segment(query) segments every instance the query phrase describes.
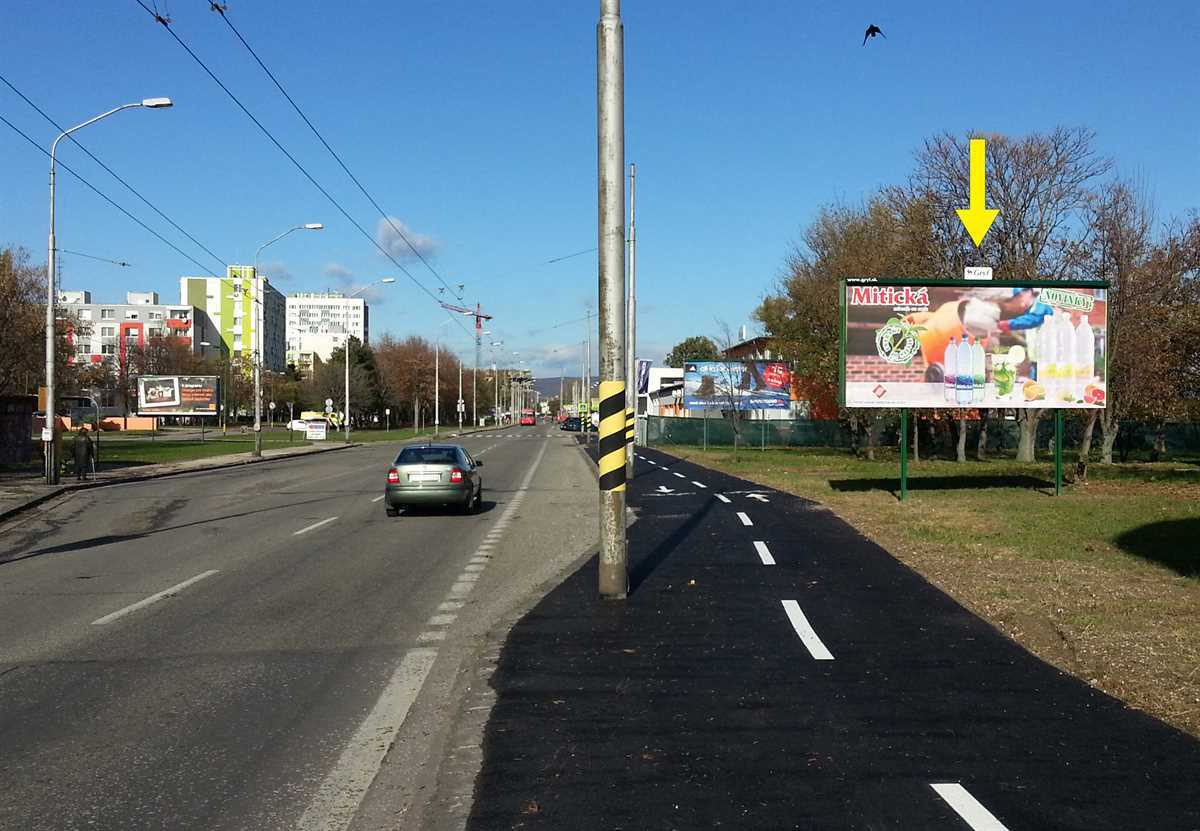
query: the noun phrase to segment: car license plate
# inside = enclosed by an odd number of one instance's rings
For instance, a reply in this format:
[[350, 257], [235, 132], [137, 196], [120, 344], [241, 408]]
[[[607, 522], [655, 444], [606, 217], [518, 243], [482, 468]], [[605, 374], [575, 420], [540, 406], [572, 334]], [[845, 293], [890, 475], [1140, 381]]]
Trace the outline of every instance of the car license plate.
[[410, 482], [435, 482], [439, 481], [440, 477], [438, 474], [409, 474], [408, 478]]

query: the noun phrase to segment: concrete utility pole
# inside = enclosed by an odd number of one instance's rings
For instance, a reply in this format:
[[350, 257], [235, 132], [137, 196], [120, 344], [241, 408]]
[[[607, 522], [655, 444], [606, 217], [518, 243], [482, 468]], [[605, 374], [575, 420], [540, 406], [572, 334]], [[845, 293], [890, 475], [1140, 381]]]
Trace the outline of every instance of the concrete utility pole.
[[462, 395], [462, 362], [460, 358], [458, 361], [458, 385], [459, 389], [456, 408], [458, 416], [458, 431], [461, 434], [463, 428], [464, 402]]
[[[636, 164], [631, 163], [629, 167], [629, 270], [626, 337], [626, 376], [627, 380], [626, 407], [635, 414], [636, 425], [637, 393], [636, 348], [636, 248], [635, 213], [635, 186]], [[634, 479], [634, 441], [628, 441], [626, 445], [626, 475], [629, 480]]]
[[604, 599], [625, 599], [628, 589], [625, 510], [625, 414], [626, 396], [624, 342], [625, 315], [624, 278], [624, 138], [623, 29], [620, 17], [620, 0], [601, 0], [601, 16], [597, 26], [598, 158], [599, 187], [598, 192], [599, 302], [600, 361], [599, 492], [600, 526], [599, 593]]

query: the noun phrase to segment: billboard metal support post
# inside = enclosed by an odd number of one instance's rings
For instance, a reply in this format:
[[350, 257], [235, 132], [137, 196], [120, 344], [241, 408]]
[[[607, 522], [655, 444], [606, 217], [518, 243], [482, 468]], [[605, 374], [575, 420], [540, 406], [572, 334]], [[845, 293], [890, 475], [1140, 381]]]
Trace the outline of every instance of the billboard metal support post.
[[1055, 432], [1054, 453], [1055, 475], [1055, 496], [1061, 495], [1062, 481], [1062, 454], [1063, 432], [1063, 413], [1062, 409], [1055, 409]]
[[708, 446], [708, 409], [706, 406], [703, 410], [704, 415], [703, 420], [703, 449], [707, 452]]
[[908, 469], [908, 422], [909, 412], [907, 408], [901, 408], [900, 435], [900, 500], [903, 501], [907, 499], [908, 486], [907, 477]]

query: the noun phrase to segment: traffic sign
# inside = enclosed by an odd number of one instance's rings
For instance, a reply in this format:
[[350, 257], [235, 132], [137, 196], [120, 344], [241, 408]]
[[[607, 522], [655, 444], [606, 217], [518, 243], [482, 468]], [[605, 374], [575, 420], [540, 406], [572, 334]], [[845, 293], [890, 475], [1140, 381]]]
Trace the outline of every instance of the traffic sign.
[[276, 408], [276, 404], [274, 401], [270, 401], [272, 402], [269, 402], [269, 407], [272, 411]]
[[326, 404], [324, 410], [328, 415], [328, 413], [332, 413], [332, 405], [330, 404]]
[[331, 407], [333, 403], [333, 402], [332, 398], [326, 398], [324, 403], [327, 407]]
[[385, 408], [385, 413], [386, 415], [390, 415], [391, 411], [391, 409], [389, 408]]

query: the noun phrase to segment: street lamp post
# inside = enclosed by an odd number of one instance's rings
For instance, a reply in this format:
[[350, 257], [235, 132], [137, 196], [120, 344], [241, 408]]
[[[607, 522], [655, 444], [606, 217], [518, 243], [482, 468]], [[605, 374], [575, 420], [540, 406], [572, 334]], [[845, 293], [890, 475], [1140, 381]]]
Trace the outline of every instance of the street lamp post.
[[55, 313], [56, 297], [55, 282], [56, 260], [55, 203], [56, 148], [61, 139], [85, 127], [123, 110], [135, 108], [169, 108], [173, 104], [168, 97], [144, 99], [140, 102], [121, 105], [68, 129], [56, 137], [50, 151], [49, 186], [49, 216], [46, 325], [45, 337], [46, 353], [46, 379], [45, 428], [49, 430], [49, 440], [44, 442], [45, 473], [45, 484], [57, 484], [59, 480], [59, 461], [54, 441], [54, 434], [57, 423], [55, 400]]
[[[351, 338], [348, 332], [344, 350], [345, 377], [344, 400], [344, 444], [350, 444], [350, 352]], [[352, 298], [366, 291], [374, 285], [395, 283], [395, 278], [385, 277], [364, 286], [349, 295], [348, 298]]]
[[306, 224], [292, 227], [264, 243], [256, 251], [254, 261], [254, 295], [256, 302], [254, 325], [255, 326], [253, 366], [255, 412], [254, 417], [254, 429], [255, 439], [252, 457], [261, 457], [262, 440], [261, 427], [261, 412], [262, 408], [261, 391], [262, 341], [263, 312], [262, 291], [263, 282], [259, 272], [259, 258], [262, 250], [293, 232], [299, 230], [323, 230], [323, 223], [307, 223]]

